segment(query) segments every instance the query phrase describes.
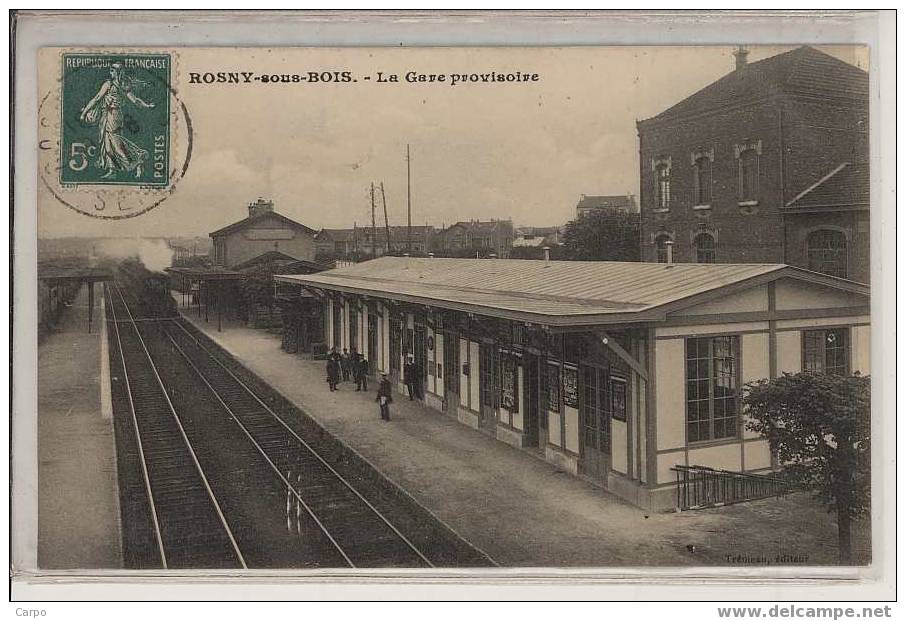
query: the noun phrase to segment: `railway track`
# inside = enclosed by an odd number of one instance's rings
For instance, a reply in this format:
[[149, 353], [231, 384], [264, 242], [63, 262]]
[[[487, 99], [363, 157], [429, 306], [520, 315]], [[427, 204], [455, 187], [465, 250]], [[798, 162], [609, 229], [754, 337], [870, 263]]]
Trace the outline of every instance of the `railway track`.
[[107, 300], [113, 320], [113, 337], [119, 357], [128, 405], [128, 413], [151, 518], [149, 522], [156, 548], [143, 562], [165, 568], [245, 568], [246, 564], [228, 523], [200, 465], [195, 450], [187, 436], [141, 333], [135, 321], [122, 321], [133, 318], [118, 286], [107, 287]]
[[[219, 360], [199, 339], [183, 326], [180, 319], [151, 319], [134, 316], [121, 292], [116, 288], [111, 292], [114, 330], [130, 373], [130, 399], [141, 398], [130, 404], [144, 465], [147, 492], [155, 518], [162, 557], [169, 560], [164, 566], [230, 566], [229, 561], [246, 566], [240, 549], [246, 542], [246, 536], [233, 537], [229, 527], [230, 511], [221, 512], [220, 505], [230, 506], [229, 498], [218, 504], [197, 459], [186, 460], [173, 445], [186, 446], [194, 459], [194, 452], [154, 361], [155, 351], [175, 352], [194, 374], [197, 397], [209, 403], [202, 416], [211, 417], [213, 404], [234, 425], [244, 445], [233, 448], [251, 453], [244, 463], [246, 469], [256, 468], [256, 478], [268, 477], [285, 491], [287, 528], [294, 519], [297, 529], [325, 542], [320, 552], [331, 566], [364, 567], [435, 567], [431, 557], [423, 551], [424, 541], [417, 543], [399, 528], [388, 515], [367, 498], [312, 445], [312, 441], [303, 438], [244, 381]], [[166, 490], [183, 486], [192, 491], [193, 506], [204, 507], [197, 481], [204, 478], [210, 508], [214, 508], [222, 528], [218, 530], [209, 514], [202, 520], [206, 526], [187, 542], [194, 545], [180, 556], [181, 565], [174, 564], [166, 523], [179, 524], [179, 520], [166, 521], [172, 510]], [[160, 463], [174, 459], [172, 480], [162, 479]], [[223, 489], [216, 479], [223, 476], [209, 466], [216, 489]], [[222, 534], [226, 534], [234, 553], [226, 554]], [[181, 476], [193, 480], [192, 484], [174, 482]], [[191, 428], [191, 411], [181, 414]], [[187, 466], [194, 465], [196, 477]], [[210, 452], [201, 446], [199, 452]]]

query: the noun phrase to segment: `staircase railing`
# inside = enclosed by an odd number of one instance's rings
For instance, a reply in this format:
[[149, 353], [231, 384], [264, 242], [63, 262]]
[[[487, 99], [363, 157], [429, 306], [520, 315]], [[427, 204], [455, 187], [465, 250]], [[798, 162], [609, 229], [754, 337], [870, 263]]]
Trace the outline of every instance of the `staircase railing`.
[[771, 497], [779, 497], [795, 491], [793, 486], [788, 482], [775, 476], [730, 471], [701, 466], [689, 466], [677, 465], [672, 468], [677, 477], [677, 488], [676, 507], [681, 510], [695, 509], [720, 506]]

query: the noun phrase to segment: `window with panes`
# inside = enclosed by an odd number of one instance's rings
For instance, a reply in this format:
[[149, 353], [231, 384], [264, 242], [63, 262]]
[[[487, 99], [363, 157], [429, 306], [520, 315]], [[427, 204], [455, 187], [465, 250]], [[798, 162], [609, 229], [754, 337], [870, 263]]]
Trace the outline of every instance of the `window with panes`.
[[401, 319], [398, 317], [390, 317], [390, 324], [389, 346], [390, 364], [390, 368], [395, 371], [400, 371], [401, 361], [401, 342], [402, 336]]
[[497, 382], [497, 351], [496, 346], [489, 344], [482, 344], [480, 348], [480, 389], [481, 403], [488, 408], [496, 408], [498, 391]]
[[733, 438], [738, 435], [739, 404], [738, 367], [739, 351], [738, 336], [720, 336], [686, 339], [686, 417], [688, 442], [695, 442]]
[[821, 330], [811, 330], [803, 332], [803, 370], [820, 373], [843, 375], [849, 375], [849, 347], [848, 330], [844, 328]]
[[603, 368], [581, 365], [582, 387], [582, 409], [583, 445], [585, 449], [594, 449], [604, 452], [610, 452], [610, 405], [607, 393], [607, 371]]
[[671, 241], [669, 235], [660, 235], [655, 239], [656, 253], [656, 259], [658, 263], [668, 263], [668, 243]]
[[811, 233], [807, 239], [807, 250], [808, 266], [810, 270], [825, 274], [842, 278], [847, 278], [847, 248], [845, 234], [839, 231], [822, 229]]
[[669, 209], [671, 198], [671, 190], [670, 167], [668, 163], [664, 162], [660, 162], [655, 166], [656, 182], [656, 205], [658, 209]]
[[755, 148], [746, 148], [739, 153], [739, 177], [738, 184], [740, 201], [753, 201], [757, 200], [758, 190], [758, 174], [759, 164], [758, 153]]
[[701, 233], [695, 237], [694, 244], [696, 259], [696, 263], [716, 263], [716, 247], [714, 238], [711, 234], [705, 233]]
[[695, 205], [703, 206], [711, 204], [712, 173], [711, 160], [707, 155], [702, 155], [695, 159], [693, 170], [694, 176], [694, 199]]

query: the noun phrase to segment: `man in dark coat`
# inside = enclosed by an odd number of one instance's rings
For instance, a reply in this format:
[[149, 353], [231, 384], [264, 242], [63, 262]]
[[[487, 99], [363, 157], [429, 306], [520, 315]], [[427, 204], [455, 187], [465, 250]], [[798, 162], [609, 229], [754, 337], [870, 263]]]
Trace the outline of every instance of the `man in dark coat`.
[[344, 382], [349, 380], [350, 376], [351, 358], [348, 350], [344, 347], [340, 362], [342, 371], [342, 378]]
[[341, 371], [340, 366], [340, 358], [336, 351], [333, 349], [327, 358], [327, 382], [329, 385], [331, 393], [332, 392], [337, 390], [337, 384], [339, 383]]
[[392, 401], [392, 389], [390, 381], [386, 374], [382, 374], [378, 389], [376, 400], [379, 404], [380, 408], [380, 415], [382, 420], [390, 422], [390, 413], [389, 406]]
[[357, 388], [355, 389], [358, 391], [367, 391], [368, 387], [367, 383], [369, 368], [369, 362], [362, 354], [358, 354], [355, 363], [355, 369], [354, 371]]
[[412, 355], [407, 357], [403, 370], [403, 381], [407, 388], [409, 399], [413, 401], [415, 394], [415, 387], [414, 385], [415, 367]]

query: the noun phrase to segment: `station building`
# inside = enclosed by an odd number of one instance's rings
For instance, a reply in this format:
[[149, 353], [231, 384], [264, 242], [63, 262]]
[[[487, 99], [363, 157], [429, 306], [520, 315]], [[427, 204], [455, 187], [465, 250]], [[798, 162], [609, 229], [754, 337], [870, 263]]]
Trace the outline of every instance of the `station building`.
[[247, 217], [215, 231], [209, 234], [212, 240], [212, 262], [216, 267], [233, 269], [267, 253], [279, 253], [295, 260], [313, 261], [315, 257], [315, 239], [316, 231], [275, 211], [273, 202], [259, 198], [257, 201], [249, 204]]
[[401, 392], [401, 368], [409, 355], [414, 356], [421, 377], [425, 404], [507, 444], [535, 453], [564, 470], [602, 486], [637, 505], [654, 511], [675, 506], [678, 466], [704, 466], [742, 473], [770, 472], [774, 465], [767, 441], [746, 429], [741, 411], [742, 386], [747, 382], [805, 369], [837, 373], [869, 372], [869, 287], [858, 283], [780, 264], [679, 264], [388, 257], [314, 274], [277, 276], [277, 280], [301, 285], [301, 295], [316, 296], [322, 303], [327, 347], [354, 349], [369, 358], [373, 370], [389, 374]]
[[869, 157], [869, 74], [864, 70], [810, 47], [803, 47], [749, 64], [745, 48], [736, 50], [736, 69], [655, 116], [638, 122], [640, 164], [641, 256], [646, 261], [665, 261], [669, 251], [677, 262], [722, 263], [783, 263], [865, 283], [869, 282], [870, 192]]

